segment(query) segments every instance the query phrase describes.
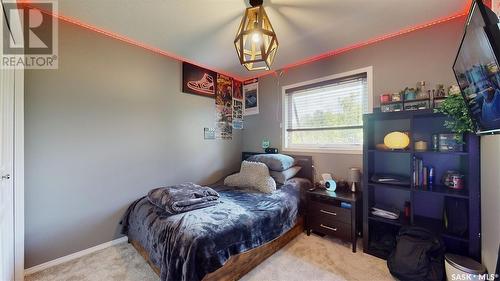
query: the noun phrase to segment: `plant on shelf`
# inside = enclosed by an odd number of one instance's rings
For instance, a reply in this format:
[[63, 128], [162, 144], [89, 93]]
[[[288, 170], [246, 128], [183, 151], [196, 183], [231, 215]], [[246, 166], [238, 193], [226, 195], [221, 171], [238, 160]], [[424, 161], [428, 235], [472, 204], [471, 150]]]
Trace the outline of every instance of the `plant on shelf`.
[[435, 110], [435, 112], [439, 112], [449, 116], [451, 120], [445, 121], [444, 126], [449, 129], [454, 133], [458, 134], [458, 141], [462, 141], [463, 134], [474, 132], [474, 128], [472, 120], [470, 117], [465, 101], [462, 96], [458, 93], [450, 91], [449, 95]]

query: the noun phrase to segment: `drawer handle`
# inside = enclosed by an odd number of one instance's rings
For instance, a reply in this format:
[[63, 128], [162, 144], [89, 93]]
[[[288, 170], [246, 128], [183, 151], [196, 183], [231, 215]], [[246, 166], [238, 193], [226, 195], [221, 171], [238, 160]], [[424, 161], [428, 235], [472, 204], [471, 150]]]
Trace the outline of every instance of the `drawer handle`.
[[320, 224], [320, 228], [321, 227], [334, 231], [337, 231], [337, 228], [333, 228], [328, 226], [326, 226], [322, 224]]
[[330, 215], [336, 216], [337, 214], [335, 212], [331, 212], [327, 211], [321, 209], [320, 212]]

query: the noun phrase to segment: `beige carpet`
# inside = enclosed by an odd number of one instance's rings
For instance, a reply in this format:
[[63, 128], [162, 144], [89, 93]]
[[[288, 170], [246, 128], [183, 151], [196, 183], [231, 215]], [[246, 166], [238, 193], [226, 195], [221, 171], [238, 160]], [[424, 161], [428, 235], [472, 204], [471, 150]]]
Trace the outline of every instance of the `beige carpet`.
[[[273, 255], [241, 279], [244, 281], [281, 281], [306, 280], [310, 281], [373, 280], [394, 280], [388, 272], [385, 261], [362, 253], [360, 248], [356, 254], [352, 253], [350, 245], [335, 239], [324, 238], [314, 235], [308, 236], [301, 234], [280, 251]], [[149, 266], [130, 244], [123, 243], [86, 256], [45, 270], [26, 277], [26, 281], [135, 281], [142, 280], [146, 281], [159, 279]]]

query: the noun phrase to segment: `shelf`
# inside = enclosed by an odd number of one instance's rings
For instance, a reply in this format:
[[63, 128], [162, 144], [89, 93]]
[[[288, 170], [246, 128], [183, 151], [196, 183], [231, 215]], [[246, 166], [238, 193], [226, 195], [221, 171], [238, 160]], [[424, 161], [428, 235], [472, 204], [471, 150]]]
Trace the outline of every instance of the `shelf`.
[[386, 150], [372, 149], [368, 149], [368, 152], [386, 153], [411, 153], [411, 150]]
[[442, 97], [433, 97], [434, 102], [436, 100], [444, 100], [448, 97], [446, 96]]
[[467, 189], [459, 190], [455, 190], [451, 189], [446, 186], [442, 185], [434, 185], [431, 187], [426, 187], [426, 190], [422, 187], [416, 188], [411, 188], [412, 191], [419, 193], [433, 193], [443, 195], [445, 196], [458, 198], [467, 199], [469, 198], [469, 194]]
[[371, 186], [378, 188], [385, 188], [396, 189], [406, 191], [411, 191], [411, 187], [407, 185], [398, 185], [388, 184], [378, 183], [368, 182], [368, 185]]
[[402, 119], [422, 118], [431, 117], [445, 117], [445, 115], [441, 113], [435, 113], [433, 109], [424, 109], [420, 110], [404, 111], [389, 112], [385, 112], [377, 111], [373, 113], [364, 115], [364, 118], [375, 119], [379, 120]]
[[423, 101], [430, 101], [430, 98], [428, 97], [426, 98], [422, 98], [410, 100], [404, 100], [404, 103], [418, 102]]
[[380, 222], [397, 226], [408, 225], [409, 225], [409, 221], [404, 219], [402, 215], [400, 213], [400, 217], [398, 219], [394, 220], [380, 217], [370, 214], [369, 216], [369, 220], [374, 221]]
[[[370, 212], [365, 211], [363, 221], [364, 231], [363, 238], [369, 254], [381, 257], [385, 256], [378, 251], [377, 244], [372, 249], [371, 244], [385, 235], [396, 235], [400, 228], [408, 225], [424, 227], [430, 229], [441, 237], [450, 251], [477, 259], [481, 256], [480, 237], [476, 234], [480, 232], [480, 207], [477, 200], [480, 193], [480, 161], [479, 138], [473, 134], [466, 134], [464, 141], [463, 151], [432, 151], [432, 135], [451, 131], [443, 125], [449, 118], [441, 113], [435, 113], [433, 109], [423, 110], [392, 112], [388, 113], [378, 112], [363, 115], [365, 142], [363, 160], [363, 164], [365, 171], [363, 181], [365, 188], [363, 196], [369, 206], [379, 203], [398, 207], [401, 211], [406, 201], [410, 202], [412, 215], [410, 221], [392, 220], [373, 216]], [[467, 206], [467, 213], [468, 231], [462, 235], [458, 235], [445, 232], [443, 216], [446, 201], [453, 198]], [[410, 180], [413, 175], [413, 156], [422, 159], [425, 165], [435, 167], [434, 185], [430, 187], [413, 187]], [[404, 150], [385, 150], [376, 145], [382, 142], [385, 133], [393, 131], [409, 131], [411, 145]], [[441, 178], [447, 170], [457, 170], [464, 174], [466, 182], [465, 190], [456, 190], [448, 188], [441, 183]], [[375, 174], [386, 174], [405, 175], [407, 185], [397, 185], [375, 182], [371, 182], [371, 177]], [[418, 151], [414, 149], [415, 142], [421, 140], [426, 141], [428, 146], [426, 151]]]
[[384, 102], [380, 104], [382, 106], [387, 105], [398, 104], [402, 104], [405, 102], [401, 101], [391, 101], [389, 102]]
[[464, 156], [469, 154], [468, 152], [452, 151], [421, 151], [413, 150], [414, 154], [420, 154], [418, 155], [427, 154], [433, 155], [431, 154], [438, 155], [464, 155]]
[[[467, 243], [469, 239], [465, 237], [461, 237], [451, 234], [443, 232], [443, 224], [441, 220], [437, 219], [420, 216], [415, 216], [413, 225], [421, 227], [426, 228], [432, 231], [446, 239], [449, 239]], [[370, 221], [380, 222], [383, 223], [393, 225], [398, 227], [403, 226], [410, 225], [409, 221], [404, 219], [401, 215], [398, 220], [393, 220], [375, 216], [370, 214], [368, 217]]]
[[433, 155], [450, 155], [465, 156], [469, 154], [468, 152], [452, 151], [419, 151], [411, 149], [405, 150], [388, 150], [372, 149], [368, 149], [368, 152], [372, 153], [376, 152], [377, 153], [412, 153], [420, 155], [426, 154]]
[[397, 185], [387, 184], [368, 182], [368, 185], [377, 188], [385, 188], [401, 190], [405, 191], [409, 191], [417, 193], [429, 193], [456, 198], [469, 199], [469, 194], [467, 189], [460, 190], [454, 190], [447, 187], [443, 185], [433, 185], [431, 188], [430, 186], [425, 188], [421, 187], [417, 188], [403, 185]]

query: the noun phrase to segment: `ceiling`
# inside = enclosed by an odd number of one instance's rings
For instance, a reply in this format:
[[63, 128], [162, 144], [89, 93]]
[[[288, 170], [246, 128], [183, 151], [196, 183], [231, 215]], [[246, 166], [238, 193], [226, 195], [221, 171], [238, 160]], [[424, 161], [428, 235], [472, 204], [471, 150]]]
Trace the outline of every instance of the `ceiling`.
[[[63, 16], [108, 32], [137, 41], [170, 54], [174, 57], [197, 63], [239, 78], [254, 77], [260, 73], [246, 71], [239, 63], [234, 47], [233, 41], [244, 10], [248, 5], [248, 0], [76, 0], [59, 0], [59, 13]], [[464, 13], [468, 1], [464, 0], [339, 0], [264, 0], [264, 6], [277, 34], [280, 46], [272, 69], [279, 69], [327, 52], [347, 47], [382, 36], [451, 16]]]

